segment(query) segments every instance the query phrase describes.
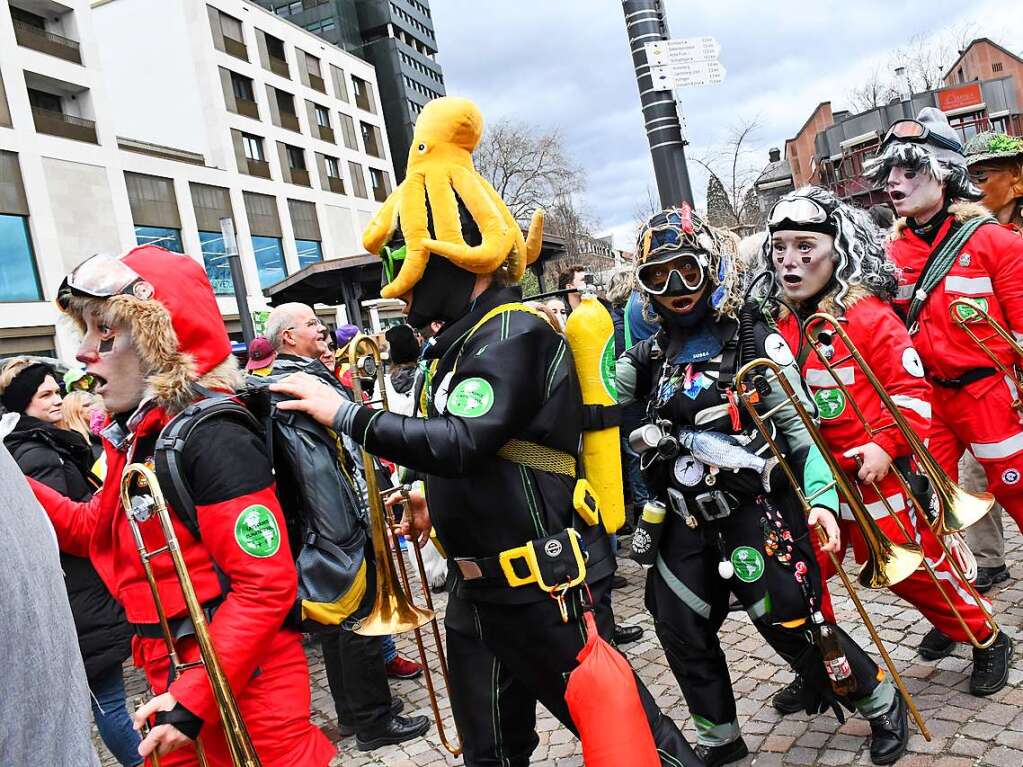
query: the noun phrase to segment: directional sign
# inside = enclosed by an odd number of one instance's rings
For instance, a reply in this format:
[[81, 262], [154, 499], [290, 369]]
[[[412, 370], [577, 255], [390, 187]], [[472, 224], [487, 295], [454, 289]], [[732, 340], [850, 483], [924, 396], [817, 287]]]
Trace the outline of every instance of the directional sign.
[[691, 62], [716, 60], [720, 53], [720, 45], [714, 37], [706, 36], [704, 37], [680, 38], [652, 42], [645, 45], [648, 63], [652, 66], [664, 66], [680, 62]]
[[725, 67], [716, 61], [702, 61], [704, 62], [681, 63], [668, 66], [653, 66], [650, 71], [653, 82], [653, 87], [658, 90], [672, 90], [677, 88], [705, 86], [723, 82], [727, 73]]

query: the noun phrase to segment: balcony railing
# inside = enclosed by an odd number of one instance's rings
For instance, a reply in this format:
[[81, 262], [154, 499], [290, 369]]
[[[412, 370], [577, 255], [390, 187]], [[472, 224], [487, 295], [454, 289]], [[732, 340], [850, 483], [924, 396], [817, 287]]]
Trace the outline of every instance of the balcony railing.
[[327, 178], [330, 191], [340, 194], [344, 194], [345, 192], [343, 180], [340, 177], [328, 176]]
[[333, 130], [329, 126], [317, 125], [319, 138], [330, 143], [335, 143], [335, 135]]
[[297, 115], [284, 111], [279, 112], [280, 120], [280, 127], [296, 132], [300, 132], [300, 127]]
[[51, 110], [33, 107], [32, 110], [36, 132], [97, 144], [98, 142], [95, 126], [93, 121]]
[[257, 102], [247, 99], [236, 97], [235, 102], [238, 114], [259, 120], [259, 112]]
[[78, 64], [82, 64], [80, 49], [78, 42], [54, 33], [43, 30], [19, 20], [14, 20], [13, 22], [17, 44], [70, 61]]
[[309, 174], [307, 170], [298, 168], [290, 168], [290, 174], [292, 183], [308, 187], [311, 186]]
[[248, 61], [247, 48], [244, 42], [236, 40], [225, 35], [224, 40], [225, 52], [237, 58]]
[[256, 176], [268, 179], [271, 179], [270, 164], [265, 161], [247, 158], [247, 172], [249, 175]]
[[322, 77], [309, 72], [308, 77], [310, 87], [322, 93], [326, 94], [325, 82]]
[[268, 58], [271, 71], [285, 78], [290, 78], [290, 72], [287, 61], [270, 54]]

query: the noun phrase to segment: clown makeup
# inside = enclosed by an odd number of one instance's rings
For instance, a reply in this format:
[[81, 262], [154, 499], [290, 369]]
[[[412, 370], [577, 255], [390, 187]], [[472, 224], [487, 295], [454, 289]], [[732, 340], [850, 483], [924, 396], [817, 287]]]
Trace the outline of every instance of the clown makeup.
[[926, 171], [907, 168], [896, 165], [891, 170], [885, 184], [885, 188], [891, 199], [898, 216], [911, 217], [919, 224], [925, 224], [942, 209], [944, 202], [944, 190], [941, 182]]
[[96, 381], [95, 393], [102, 396], [106, 406], [112, 414], [129, 413], [136, 409], [142, 400], [146, 386], [146, 373], [132, 342], [130, 333], [127, 329], [110, 325], [101, 312], [91, 310], [84, 313], [85, 333], [76, 356], [77, 360], [86, 366], [86, 370]]
[[970, 167], [969, 173], [971, 181], [983, 192], [982, 204], [986, 207], [1004, 224], [1010, 222], [1018, 198], [1023, 198], [1023, 164], [1009, 160], [978, 163]]
[[772, 234], [771, 242], [772, 262], [776, 276], [787, 299], [798, 304], [805, 302], [820, 292], [828, 283], [834, 274], [833, 237], [827, 234], [795, 230], [782, 230]]

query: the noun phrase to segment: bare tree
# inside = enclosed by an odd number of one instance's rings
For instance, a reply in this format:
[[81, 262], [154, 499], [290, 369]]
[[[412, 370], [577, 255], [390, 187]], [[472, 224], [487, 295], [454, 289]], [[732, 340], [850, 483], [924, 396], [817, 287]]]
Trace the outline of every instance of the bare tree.
[[847, 99], [852, 112], [863, 112], [883, 106], [899, 95], [899, 90], [893, 83], [891, 76], [883, 73], [879, 64], [875, 65], [859, 86], [850, 90], [847, 94]]
[[942, 86], [945, 72], [970, 42], [978, 36], [978, 25], [972, 21], [948, 28], [937, 34], [928, 36], [917, 34], [910, 38], [906, 46], [896, 49], [890, 60], [891, 70], [899, 69], [903, 70], [901, 82], [894, 78], [890, 83], [900, 93], [906, 86], [913, 93], [928, 91]]
[[490, 182], [518, 220], [527, 221], [536, 208], [551, 209], [559, 196], [581, 191], [584, 186], [583, 172], [567, 157], [561, 137], [557, 131], [544, 132], [525, 123], [503, 120], [491, 126], [486, 132], [475, 152], [475, 162], [479, 173]]
[[754, 160], [751, 144], [759, 127], [758, 120], [741, 121], [733, 127], [727, 140], [718, 151], [693, 159], [708, 172], [707, 219], [711, 225], [727, 228], [741, 234], [760, 226], [762, 222], [759, 207], [756, 203], [755, 183], [761, 171]]

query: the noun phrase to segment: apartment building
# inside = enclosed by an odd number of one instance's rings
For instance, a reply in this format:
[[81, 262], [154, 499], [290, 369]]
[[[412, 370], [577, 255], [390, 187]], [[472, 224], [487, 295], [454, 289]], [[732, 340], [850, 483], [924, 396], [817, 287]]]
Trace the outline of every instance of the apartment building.
[[[93, 252], [120, 252], [138, 243], [156, 243], [204, 262], [230, 332], [240, 334], [233, 286], [220, 231], [220, 218], [233, 218], [250, 307], [267, 307], [261, 290], [312, 263], [361, 255], [361, 232], [392, 188], [393, 177], [372, 67], [285, 20], [243, 0], [98, 0], [91, 4], [82, 0], [13, 0], [0, 6], [0, 253], [0, 357], [25, 351], [71, 357], [74, 340], [51, 302], [62, 275]], [[317, 307], [327, 321], [340, 321], [336, 307]]]

